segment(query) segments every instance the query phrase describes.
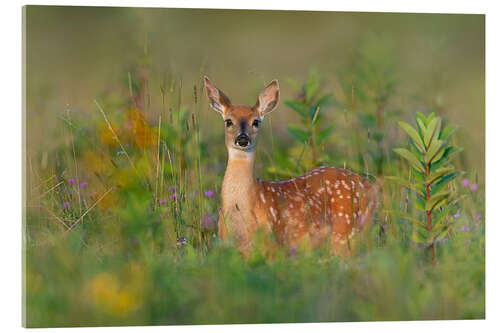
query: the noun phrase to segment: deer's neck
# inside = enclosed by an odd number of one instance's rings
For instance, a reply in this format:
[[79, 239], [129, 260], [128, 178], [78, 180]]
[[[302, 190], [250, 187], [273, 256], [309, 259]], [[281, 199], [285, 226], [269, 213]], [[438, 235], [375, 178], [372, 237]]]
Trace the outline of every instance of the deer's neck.
[[246, 219], [250, 209], [253, 205], [254, 197], [255, 199], [254, 191], [256, 184], [256, 180], [253, 173], [255, 157], [255, 152], [243, 152], [229, 147], [228, 154], [228, 162], [223, 182], [222, 189], [223, 209], [225, 213], [229, 213], [232, 215], [237, 215]]

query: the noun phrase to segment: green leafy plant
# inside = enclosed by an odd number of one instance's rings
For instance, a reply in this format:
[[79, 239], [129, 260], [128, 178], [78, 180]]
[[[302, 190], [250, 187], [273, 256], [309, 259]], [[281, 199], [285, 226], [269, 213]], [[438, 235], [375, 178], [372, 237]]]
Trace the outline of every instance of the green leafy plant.
[[372, 168], [377, 175], [382, 175], [387, 165], [392, 138], [388, 137], [387, 126], [401, 115], [401, 109], [397, 101], [399, 80], [397, 74], [398, 70], [398, 58], [394, 51], [394, 43], [391, 37], [386, 35], [371, 35], [361, 43], [358, 50], [348, 66], [338, 70], [338, 82], [341, 89], [335, 96], [335, 102], [336, 108], [344, 113], [344, 122], [343, 127], [348, 128], [348, 132], [341, 138], [348, 141], [343, 145], [348, 147], [354, 143], [362, 149], [353, 150], [348, 157], [350, 164], [358, 163], [358, 168], [363, 169]]
[[402, 217], [415, 224], [412, 240], [418, 243], [424, 244], [429, 247], [434, 258], [435, 252], [435, 243], [445, 238], [451, 229], [453, 221], [449, 217], [453, 205], [457, 200], [449, 185], [452, 180], [463, 172], [455, 171], [451, 163], [453, 156], [463, 149], [450, 145], [449, 139], [456, 130], [457, 126], [448, 126], [442, 129], [442, 122], [441, 118], [432, 113], [427, 117], [421, 113], [416, 113], [416, 128], [402, 121], [398, 123], [409, 137], [409, 148], [397, 148], [393, 150], [406, 160], [412, 168], [413, 179], [408, 180], [398, 177], [386, 177], [397, 182], [416, 194], [415, 207], [421, 213], [421, 217], [415, 218], [407, 215]]
[[321, 108], [331, 103], [333, 94], [329, 93], [322, 94], [321, 80], [317, 71], [312, 71], [306, 81], [302, 86], [295, 82], [290, 82], [300, 91], [295, 99], [285, 101], [285, 104], [299, 114], [301, 119], [301, 125], [292, 124], [288, 126], [288, 131], [292, 138], [303, 145], [303, 149], [297, 164], [299, 165], [307, 145], [311, 148], [313, 166], [317, 164], [320, 159], [318, 149], [321, 145], [333, 132], [334, 125], [332, 124], [321, 129], [320, 123], [321, 117], [320, 112]]

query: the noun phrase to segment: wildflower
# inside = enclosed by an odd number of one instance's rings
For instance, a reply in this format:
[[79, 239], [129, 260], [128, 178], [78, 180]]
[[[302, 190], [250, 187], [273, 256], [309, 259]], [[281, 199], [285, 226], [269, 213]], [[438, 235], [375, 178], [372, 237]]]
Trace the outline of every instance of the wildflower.
[[468, 187], [470, 183], [469, 179], [466, 178], [461, 181], [463, 182], [461, 182], [464, 187]]
[[461, 214], [457, 213], [452, 216], [456, 219], [457, 219], [461, 216], [459, 215]]
[[171, 197], [169, 198], [173, 199], [177, 199], [178, 197], [178, 196], [175, 192], [169, 196]]
[[479, 213], [476, 217], [477, 220], [482, 220], [482, 215], [480, 214]]
[[258, 163], [257, 168], [259, 169], [263, 168], [263, 163]]
[[182, 237], [178, 239], [176, 245], [179, 246], [185, 245], [187, 242], [187, 241], [186, 237]]
[[387, 226], [384, 224], [382, 224], [381, 227], [383, 230], [384, 232], [386, 230]]
[[87, 186], [88, 184], [88, 182], [82, 182], [80, 185], [81, 188], [83, 188]]
[[69, 208], [70, 206], [70, 202], [68, 201], [64, 203], [62, 207], [63, 210]]
[[166, 199], [162, 199], [160, 200], [159, 201], [160, 206], [161, 205], [166, 204], [167, 200]]
[[68, 180], [69, 185], [70, 184], [74, 184], [75, 183], [75, 179], [71, 178], [69, 179]]
[[464, 225], [463, 227], [462, 225], [461, 231], [464, 232], [469, 232], [470, 230], [470, 228], [468, 226]]
[[478, 189], [478, 185], [474, 183], [475, 184], [471, 184], [470, 186], [470, 190], [472, 191], [476, 191]]
[[168, 189], [169, 192], [175, 192], [175, 191], [177, 188], [177, 186], [170, 186]]
[[208, 198], [210, 198], [214, 196], [214, 191], [210, 190], [208, 190], [204, 192], [204, 196]]

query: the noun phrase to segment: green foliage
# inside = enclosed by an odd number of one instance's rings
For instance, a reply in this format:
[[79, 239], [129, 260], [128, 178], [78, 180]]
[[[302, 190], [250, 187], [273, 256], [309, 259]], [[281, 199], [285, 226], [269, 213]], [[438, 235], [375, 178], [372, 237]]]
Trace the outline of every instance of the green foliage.
[[416, 117], [416, 128], [400, 120], [399, 124], [409, 137], [409, 149], [397, 148], [393, 151], [404, 158], [412, 168], [415, 176], [414, 180], [407, 180], [400, 177], [386, 177], [397, 182], [417, 195], [416, 208], [422, 212], [418, 218], [407, 216], [401, 216], [415, 225], [412, 240], [432, 247], [436, 242], [443, 240], [451, 231], [453, 227], [453, 221], [450, 217], [451, 205], [455, 198], [454, 192], [449, 189], [449, 183], [463, 172], [455, 171], [451, 161], [454, 153], [462, 150], [449, 144], [450, 135], [456, 130], [456, 126], [449, 126], [441, 130], [442, 119], [432, 113], [427, 117], [421, 113], [417, 112]]
[[359, 148], [350, 154], [349, 161], [356, 169], [371, 169], [379, 176], [383, 174], [387, 165], [391, 158], [389, 153], [392, 144], [390, 135], [389, 126], [402, 114], [400, 106], [396, 103], [398, 82], [398, 62], [394, 52], [394, 45], [390, 35], [370, 35], [359, 47], [348, 66], [338, 69], [338, 79], [341, 89], [341, 94], [337, 94], [334, 102], [338, 110], [344, 111], [344, 127], [348, 128], [348, 132], [342, 134], [341, 140], [346, 140], [345, 146], [349, 147], [350, 142], [355, 142]]
[[327, 126], [322, 126], [323, 120], [323, 116], [321, 110], [332, 103], [333, 94], [329, 93], [322, 93], [322, 85], [321, 78], [317, 70], [313, 70], [309, 75], [304, 84], [302, 85], [295, 81], [289, 82], [299, 90], [296, 99], [292, 100], [286, 100], [285, 104], [300, 116], [301, 125], [290, 124], [287, 128], [289, 133], [294, 140], [303, 146], [302, 151], [296, 165], [300, 166], [306, 148], [310, 148], [312, 156], [311, 159], [312, 166], [318, 165], [321, 161], [319, 154], [319, 148], [332, 133], [334, 128], [334, 124]]

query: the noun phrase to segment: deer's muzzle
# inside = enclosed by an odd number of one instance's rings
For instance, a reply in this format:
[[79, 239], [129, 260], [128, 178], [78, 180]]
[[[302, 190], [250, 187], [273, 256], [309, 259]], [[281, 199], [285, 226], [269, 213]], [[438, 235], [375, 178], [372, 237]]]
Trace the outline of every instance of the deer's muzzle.
[[248, 146], [250, 142], [250, 139], [248, 135], [244, 133], [243, 133], [239, 135], [238, 135], [235, 141], [235, 143], [236, 145], [244, 148]]

